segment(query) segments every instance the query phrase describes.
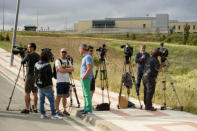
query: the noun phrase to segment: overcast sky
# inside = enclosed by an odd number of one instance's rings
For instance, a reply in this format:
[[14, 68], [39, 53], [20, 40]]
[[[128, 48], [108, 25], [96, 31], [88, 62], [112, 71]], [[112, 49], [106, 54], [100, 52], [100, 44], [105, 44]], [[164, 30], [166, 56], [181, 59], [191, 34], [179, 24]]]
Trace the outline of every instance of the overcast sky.
[[[154, 16], [159, 13], [165, 13], [169, 14], [170, 19], [176, 19], [182, 21], [197, 21], [197, 0], [21, 0], [20, 8], [19, 21], [19, 27], [22, 29], [24, 25], [37, 24], [37, 13], [38, 15], [38, 20], [40, 25], [44, 27], [48, 27], [49, 26], [51, 30], [59, 30], [67, 28], [72, 28], [75, 23], [80, 20], [84, 20], [101, 19], [108, 17], [142, 17], [147, 15], [145, 14], [149, 14], [149, 16]], [[0, 30], [2, 30], [3, 4], [5, 8], [5, 24], [7, 30], [14, 26], [15, 17], [16, 9], [16, 4], [17, 0], [0, 0]]]

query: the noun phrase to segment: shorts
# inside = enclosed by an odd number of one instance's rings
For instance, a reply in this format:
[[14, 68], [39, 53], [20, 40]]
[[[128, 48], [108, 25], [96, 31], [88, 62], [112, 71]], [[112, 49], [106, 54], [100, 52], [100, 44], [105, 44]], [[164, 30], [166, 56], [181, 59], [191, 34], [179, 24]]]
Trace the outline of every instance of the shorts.
[[69, 97], [69, 95], [70, 83], [68, 82], [60, 82], [56, 84], [57, 94], [57, 96], [64, 96]]
[[29, 93], [27, 94], [31, 93], [31, 90], [33, 93], [37, 93], [38, 91], [38, 90], [34, 83], [35, 83], [35, 76], [32, 76], [28, 75], [27, 77], [26, 75], [25, 82], [25, 93]]
[[90, 87], [90, 91], [95, 91], [95, 80], [96, 79], [92, 78]]

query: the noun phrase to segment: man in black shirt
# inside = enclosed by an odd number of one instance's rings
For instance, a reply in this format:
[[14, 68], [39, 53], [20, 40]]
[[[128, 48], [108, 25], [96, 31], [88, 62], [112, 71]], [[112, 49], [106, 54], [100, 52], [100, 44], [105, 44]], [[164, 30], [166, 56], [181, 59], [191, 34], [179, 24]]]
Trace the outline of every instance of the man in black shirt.
[[34, 69], [35, 63], [39, 61], [40, 55], [35, 52], [36, 50], [36, 45], [35, 43], [32, 43], [28, 44], [28, 52], [29, 52], [23, 59], [21, 63], [22, 64], [26, 64], [27, 68], [26, 72], [25, 85], [25, 98], [26, 108], [20, 112], [23, 113], [28, 114], [29, 112], [30, 96], [31, 91], [33, 92], [34, 100], [34, 108], [33, 110], [36, 114], [37, 112], [37, 103], [38, 99], [37, 92], [38, 92], [37, 87], [36, 88], [34, 84], [35, 80]]
[[150, 57], [149, 53], [148, 53], [144, 50], [146, 50], [146, 45], [141, 45], [140, 48], [140, 52], [138, 52], [135, 56], [135, 61], [137, 64], [137, 76], [136, 91], [138, 96], [139, 94], [140, 85], [144, 70], [145, 63], [148, 58]]
[[144, 99], [145, 109], [148, 110], [155, 111], [157, 110], [153, 107], [152, 106], [152, 99], [155, 91], [156, 81], [157, 76], [159, 71], [165, 66], [165, 62], [164, 62], [160, 64], [158, 59], [159, 51], [158, 49], [154, 49], [153, 51], [152, 49], [152, 56], [148, 58], [148, 59], [145, 65], [144, 70], [143, 79], [142, 77], [144, 88]]

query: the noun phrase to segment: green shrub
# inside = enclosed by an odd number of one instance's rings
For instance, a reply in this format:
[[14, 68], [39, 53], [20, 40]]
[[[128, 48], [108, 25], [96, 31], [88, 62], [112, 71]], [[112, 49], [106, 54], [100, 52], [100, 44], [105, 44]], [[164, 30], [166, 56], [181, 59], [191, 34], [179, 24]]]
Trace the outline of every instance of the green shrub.
[[197, 38], [196, 38], [192, 39], [192, 41], [190, 42], [190, 46], [191, 45], [197, 46]]
[[132, 34], [131, 37], [132, 40], [136, 40], [136, 35], [134, 34]]
[[10, 37], [8, 32], [6, 35], [6, 39], [5, 37], [6, 41], [10, 41]]
[[2, 33], [0, 35], [0, 41], [3, 41], [5, 39]]

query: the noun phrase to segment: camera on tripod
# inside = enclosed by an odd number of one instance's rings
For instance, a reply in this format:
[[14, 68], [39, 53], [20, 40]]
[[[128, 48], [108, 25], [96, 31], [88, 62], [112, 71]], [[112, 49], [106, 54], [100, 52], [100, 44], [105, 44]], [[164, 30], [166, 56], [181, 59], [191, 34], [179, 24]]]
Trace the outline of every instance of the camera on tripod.
[[13, 53], [14, 55], [18, 55], [18, 53], [21, 57], [22, 58], [26, 57], [25, 56], [25, 51], [28, 49], [20, 46], [13, 46], [14, 50], [13, 48]]
[[159, 52], [159, 56], [161, 57], [161, 62], [165, 62], [167, 60], [168, 54], [168, 50], [165, 46], [164, 48], [164, 43], [160, 43], [161, 47], [159, 48], [157, 48]]
[[52, 63], [54, 61], [54, 57], [53, 53], [52, 53], [50, 48], [45, 48], [41, 49], [42, 52], [46, 52], [48, 54], [49, 58], [49, 59]]
[[133, 47], [131, 46], [127, 43], [126, 45], [121, 45], [121, 48], [124, 48], [124, 52], [126, 60], [126, 64], [129, 64], [130, 63], [130, 59], [133, 54]]
[[106, 46], [104, 43], [102, 46], [95, 50], [99, 52], [100, 52], [100, 60], [102, 61], [106, 60], [104, 58], [106, 54], [107, 51]]

